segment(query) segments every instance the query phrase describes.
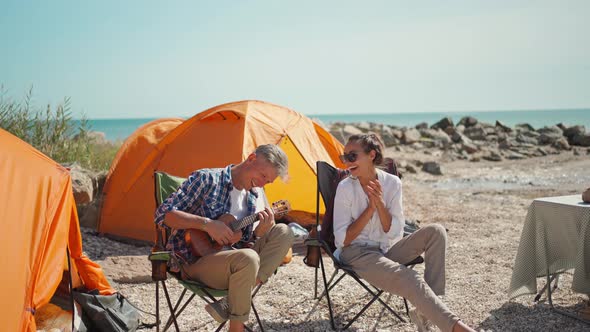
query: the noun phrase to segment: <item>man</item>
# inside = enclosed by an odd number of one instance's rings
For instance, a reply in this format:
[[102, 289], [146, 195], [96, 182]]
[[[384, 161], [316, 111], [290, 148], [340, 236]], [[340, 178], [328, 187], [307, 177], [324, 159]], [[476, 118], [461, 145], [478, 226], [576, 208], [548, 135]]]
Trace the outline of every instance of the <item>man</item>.
[[[173, 230], [166, 248], [173, 251], [175, 255], [169, 266], [172, 271], [180, 271], [183, 278], [199, 280], [210, 287], [218, 289], [228, 289], [228, 296], [215, 304], [206, 306], [206, 310], [219, 322], [230, 321], [229, 331], [244, 331], [243, 323], [248, 320], [251, 304], [251, 291], [256, 284], [263, 283], [273, 274], [292, 245], [294, 237], [289, 227], [283, 224], [275, 224], [274, 213], [269, 207], [262, 186], [272, 182], [279, 176], [284, 179], [287, 175], [288, 163], [287, 156], [277, 145], [260, 145], [243, 163], [222, 168], [198, 170], [191, 174], [178, 190], [167, 198], [157, 210], [155, 216], [155, 223]], [[234, 247], [242, 247], [246, 243], [255, 241], [254, 247], [234, 250], [224, 250], [198, 258], [194, 256], [185, 238], [186, 229], [196, 229], [206, 232], [217, 243], [227, 246], [237, 243]], [[229, 212], [238, 220], [257, 212], [259, 219], [258, 224], [248, 226], [241, 231], [234, 232], [224, 223], [216, 219]]]

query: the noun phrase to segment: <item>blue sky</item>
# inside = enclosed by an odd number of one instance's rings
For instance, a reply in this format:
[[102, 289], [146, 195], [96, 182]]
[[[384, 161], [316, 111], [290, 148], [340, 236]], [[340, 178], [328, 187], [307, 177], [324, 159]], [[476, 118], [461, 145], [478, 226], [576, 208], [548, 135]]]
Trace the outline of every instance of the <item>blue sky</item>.
[[94, 1], [3, 1], [0, 5], [0, 80], [6, 95], [18, 99], [33, 85], [36, 105], [57, 104], [66, 96], [71, 97], [74, 114], [85, 113], [88, 118], [118, 118], [188, 116], [222, 103], [245, 99], [259, 99], [289, 107], [306, 114], [373, 113], [579, 108], [590, 108], [590, 1], [292, 1]]

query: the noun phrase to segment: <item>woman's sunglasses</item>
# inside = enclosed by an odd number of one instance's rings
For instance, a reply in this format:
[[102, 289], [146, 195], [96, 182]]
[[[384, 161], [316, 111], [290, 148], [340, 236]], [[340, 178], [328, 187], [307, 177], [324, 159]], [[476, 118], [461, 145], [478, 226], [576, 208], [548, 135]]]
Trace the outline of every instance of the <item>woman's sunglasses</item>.
[[340, 159], [342, 163], [349, 162], [354, 162], [357, 160], [359, 153], [356, 151], [352, 151], [339, 156], [339, 160]]

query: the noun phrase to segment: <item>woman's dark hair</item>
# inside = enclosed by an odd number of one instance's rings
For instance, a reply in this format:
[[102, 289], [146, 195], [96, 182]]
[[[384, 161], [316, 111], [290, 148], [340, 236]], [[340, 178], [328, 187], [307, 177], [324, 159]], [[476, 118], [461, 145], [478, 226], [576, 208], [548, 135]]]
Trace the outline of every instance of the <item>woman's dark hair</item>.
[[361, 134], [357, 135], [353, 135], [348, 138], [348, 142], [355, 142], [361, 145], [365, 153], [370, 153], [373, 149], [376, 153], [373, 163], [375, 165], [380, 165], [383, 161], [383, 144], [379, 138], [376, 134]]

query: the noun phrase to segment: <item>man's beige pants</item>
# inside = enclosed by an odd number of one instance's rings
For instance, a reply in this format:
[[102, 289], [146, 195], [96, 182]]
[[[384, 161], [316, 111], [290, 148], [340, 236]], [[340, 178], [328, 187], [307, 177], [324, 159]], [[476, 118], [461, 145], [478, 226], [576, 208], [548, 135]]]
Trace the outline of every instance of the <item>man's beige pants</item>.
[[[386, 291], [403, 297], [410, 301], [419, 311], [443, 331], [451, 331], [458, 318], [444, 304], [437, 295], [444, 295], [445, 287], [446, 232], [444, 228], [436, 223], [424, 227], [396, 243], [387, 253], [383, 254], [377, 246], [365, 246], [361, 244], [353, 244], [343, 248], [339, 259], [345, 264], [350, 265], [357, 274], [371, 284]], [[419, 273], [400, 264], [408, 263], [424, 253], [425, 263], [425, 276], [423, 280]]]
[[244, 322], [248, 321], [251, 305], [251, 293], [258, 277], [263, 283], [271, 276], [281, 263], [288, 250], [292, 246], [294, 239], [293, 233], [286, 224], [276, 224], [263, 236], [256, 241], [253, 249], [243, 249], [222, 251], [202, 257], [193, 264], [183, 267], [184, 273], [190, 278], [201, 282], [214, 289], [227, 289], [230, 314], [229, 319]]

